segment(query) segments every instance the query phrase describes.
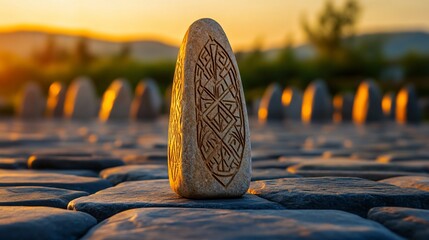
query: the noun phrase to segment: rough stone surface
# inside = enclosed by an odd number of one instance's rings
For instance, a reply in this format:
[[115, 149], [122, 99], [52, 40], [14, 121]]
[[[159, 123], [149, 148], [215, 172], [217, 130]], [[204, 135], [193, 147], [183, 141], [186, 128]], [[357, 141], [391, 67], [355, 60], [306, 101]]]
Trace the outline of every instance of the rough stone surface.
[[406, 188], [413, 188], [429, 192], [429, 176], [403, 176], [399, 177], [396, 177], [382, 180], [381, 182], [391, 184], [399, 187]]
[[109, 157], [100, 156], [86, 157], [48, 156], [38, 155], [32, 155], [28, 160], [28, 167], [34, 169], [82, 169], [98, 171], [107, 168], [124, 165], [124, 163], [121, 159]]
[[94, 86], [90, 79], [86, 77], [78, 77], [72, 82], [67, 91], [66, 96], [64, 108], [64, 116], [71, 119], [78, 119], [85, 120], [90, 119], [95, 117], [98, 109], [98, 101], [96, 95]]
[[404, 237], [408, 239], [423, 240], [429, 239], [429, 210], [414, 209], [410, 208], [390, 207], [378, 207], [370, 210], [368, 214], [368, 218], [382, 224], [393, 232]]
[[281, 205], [266, 200], [253, 195], [247, 194], [240, 198], [204, 200], [193, 200], [180, 197], [171, 190], [168, 185], [168, 180], [147, 180], [145, 181], [139, 181], [125, 182], [111, 188], [101, 191], [89, 196], [76, 199], [70, 202], [68, 208], [74, 210], [86, 212], [100, 220], [105, 219], [119, 212], [134, 208], [153, 207], [171, 207], [194, 208], [240, 209], [282, 209]]
[[282, 103], [282, 92], [281, 88], [277, 83], [273, 83], [267, 87], [259, 105], [258, 114], [258, 119], [262, 122], [273, 120], [282, 120], [284, 116], [284, 109]]
[[[394, 177], [408, 176], [412, 176], [419, 175], [419, 173], [405, 172], [383, 171], [364, 171], [330, 170], [297, 170], [290, 173], [296, 174], [300, 176], [307, 177], [354, 177], [377, 181]], [[429, 176], [429, 174], [424, 173], [420, 173], [420, 175], [425, 177]]]
[[62, 208], [67, 208], [68, 203], [72, 200], [76, 198], [88, 195], [86, 192], [68, 190], [64, 189], [45, 187], [37, 187], [35, 186], [31, 187], [23, 186], [18, 187], [0, 187], [0, 206], [42, 206]]
[[168, 179], [168, 171], [167, 166], [161, 165], [129, 165], [127, 166], [123, 166], [106, 169], [100, 172], [100, 176], [115, 185], [127, 181], [149, 180], [162, 179]]
[[429, 193], [413, 189], [399, 188], [392, 185], [356, 178], [347, 178], [322, 177], [318, 178], [293, 178], [270, 180], [252, 182], [249, 192], [271, 201], [277, 202], [289, 209], [331, 209], [347, 211], [361, 216], [365, 216], [370, 208], [382, 206], [394, 206], [424, 208], [429, 208]]
[[280, 178], [287, 178], [300, 177], [299, 175], [293, 174], [290, 173], [284, 170], [275, 168], [267, 168], [263, 169], [253, 169], [252, 172], [252, 181], [263, 180], [275, 179]]
[[52, 173], [42, 172], [21, 172], [17, 171], [15, 172], [10, 171], [6, 172], [1, 172], [0, 177], [0, 187], [5, 186], [41, 186], [66, 189], [86, 192], [93, 193], [105, 188], [112, 186], [108, 181], [101, 179], [89, 177], [84, 177], [69, 175]]
[[204, 239], [208, 238], [223, 239], [339, 239], [386, 239], [397, 240], [402, 239], [384, 228], [379, 224], [345, 212], [328, 210], [228, 210], [208, 209], [153, 208], [149, 209], [133, 209], [116, 215], [94, 227], [83, 239]]
[[132, 94], [131, 89], [127, 80], [123, 79], [114, 80], [106, 91], [103, 96], [99, 113], [99, 117], [101, 121], [114, 120], [125, 120], [129, 117], [130, 113], [130, 109], [132, 100]]
[[46, 114], [48, 117], [59, 118], [63, 116], [64, 109], [64, 105], [66, 94], [66, 87], [60, 82], [55, 82], [50, 85], [49, 89], [48, 98], [46, 104]]
[[135, 96], [131, 106], [131, 118], [138, 120], [150, 120], [154, 119], [158, 117], [162, 109], [162, 98], [159, 92], [158, 87], [156, 83], [153, 79], [146, 79], [139, 82], [135, 92]]
[[193, 23], [188, 30], [182, 43], [177, 61], [173, 87], [169, 127], [168, 161], [170, 185], [175, 192], [184, 197], [193, 198], [210, 198], [237, 197], [242, 195], [247, 191], [251, 178], [250, 135], [245, 100], [239, 70], [232, 50], [225, 34], [219, 24], [210, 19], [202, 19]]
[[77, 239], [84, 235], [92, 226], [96, 224], [96, 220], [89, 215], [81, 212], [76, 212], [64, 210], [56, 208], [42, 207], [26, 207], [2, 206], [0, 209], [1, 214], [0, 219], [0, 235], [2, 239], [29, 239], [38, 240], [59, 239], [72, 240]]

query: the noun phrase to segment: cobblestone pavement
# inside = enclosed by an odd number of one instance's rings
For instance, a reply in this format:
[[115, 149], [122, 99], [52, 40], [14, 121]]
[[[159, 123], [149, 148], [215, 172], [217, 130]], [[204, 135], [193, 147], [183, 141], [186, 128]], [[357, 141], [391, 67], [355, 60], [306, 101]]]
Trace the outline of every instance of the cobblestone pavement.
[[8, 119], [0, 120], [0, 239], [208, 239], [262, 239], [429, 239], [429, 203], [429, 125], [403, 126], [388, 122], [363, 126], [348, 124], [321, 124], [305, 125], [289, 122], [270, 122], [263, 124], [251, 120], [253, 174], [251, 187], [244, 197], [236, 199], [194, 200], [180, 198], [169, 188], [167, 166], [167, 118], [151, 123], [121, 122], [114, 123], [58, 121], [24, 122]]

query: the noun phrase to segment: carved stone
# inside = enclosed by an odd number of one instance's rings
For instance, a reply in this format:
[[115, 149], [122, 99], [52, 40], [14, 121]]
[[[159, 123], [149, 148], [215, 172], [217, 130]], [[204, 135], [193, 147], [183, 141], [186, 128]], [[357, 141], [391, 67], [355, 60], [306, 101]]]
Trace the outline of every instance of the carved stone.
[[112, 82], [112, 83], [106, 91], [103, 96], [99, 113], [99, 117], [101, 121], [114, 120], [121, 120], [126, 119], [129, 117], [132, 98], [131, 88], [126, 80], [122, 79], [118, 79]]
[[64, 105], [66, 93], [66, 88], [63, 83], [57, 82], [55, 82], [50, 85], [49, 89], [49, 93], [46, 105], [46, 113], [48, 117], [50, 117], [59, 118], [63, 116], [64, 109]]
[[379, 89], [375, 82], [371, 80], [368, 80], [361, 83], [358, 88], [355, 97], [353, 107], [353, 121], [356, 123], [361, 124], [370, 122], [374, 122], [382, 120], [383, 116], [382, 108], [381, 103], [381, 94]]
[[33, 119], [42, 118], [45, 107], [45, 99], [40, 88], [37, 84], [31, 82], [26, 84], [22, 92], [22, 97], [17, 109], [17, 114], [20, 118], [25, 119]]
[[138, 120], [153, 120], [159, 116], [162, 109], [162, 98], [160, 94], [159, 89], [156, 83], [153, 79], [146, 79], [141, 81], [140, 81], [135, 91], [135, 96], [131, 108], [131, 118]]
[[193, 23], [188, 30], [181, 45], [177, 61], [173, 85], [168, 138], [168, 164], [170, 185], [175, 192], [184, 197], [191, 198], [218, 198], [239, 197], [246, 193], [250, 183], [251, 175], [250, 135], [244, 95], [239, 70], [232, 50], [224, 32], [218, 23], [210, 19], [202, 19]]
[[72, 119], [82, 119], [80, 120], [90, 119], [96, 116], [98, 103], [94, 87], [90, 79], [86, 77], [77, 77], [72, 83], [69, 87], [66, 94], [66, 98], [64, 108], [64, 113], [65, 117]]

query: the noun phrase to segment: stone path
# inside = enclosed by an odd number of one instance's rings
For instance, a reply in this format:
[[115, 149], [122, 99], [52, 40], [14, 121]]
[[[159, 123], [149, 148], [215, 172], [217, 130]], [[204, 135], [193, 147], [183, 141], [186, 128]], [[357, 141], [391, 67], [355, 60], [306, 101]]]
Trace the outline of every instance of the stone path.
[[181, 239], [212, 238], [219, 239], [252, 238], [329, 239], [429, 239], [428, 224], [429, 212], [429, 161], [429, 125], [401, 126], [391, 123], [356, 126], [351, 124], [326, 124], [304, 125], [292, 122], [284, 123], [269, 122], [262, 124], [252, 120], [250, 124], [253, 161], [251, 188], [243, 198], [233, 199], [192, 200], [179, 197], [169, 186], [167, 163], [167, 120], [164, 116], [155, 122], [114, 122], [42, 121], [24, 122], [8, 119], [0, 120], [0, 233], [1, 239], [101, 239], [118, 238], [131, 239], [162, 238]]

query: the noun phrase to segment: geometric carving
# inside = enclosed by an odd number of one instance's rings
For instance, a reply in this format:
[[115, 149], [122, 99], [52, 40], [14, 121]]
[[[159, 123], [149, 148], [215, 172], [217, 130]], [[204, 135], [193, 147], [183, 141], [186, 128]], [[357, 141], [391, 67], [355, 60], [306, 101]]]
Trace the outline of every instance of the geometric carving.
[[229, 185], [240, 168], [244, 153], [246, 132], [245, 131], [244, 118], [242, 106], [243, 102], [240, 92], [240, 84], [238, 81], [237, 72], [227, 52], [216, 40], [209, 36], [209, 39], [199, 54], [195, 69], [195, 97], [197, 132], [197, 143], [205, 164], [210, 171], [213, 177], [225, 188]]

